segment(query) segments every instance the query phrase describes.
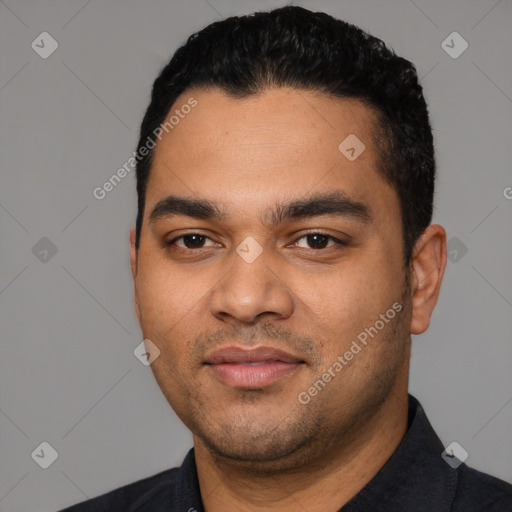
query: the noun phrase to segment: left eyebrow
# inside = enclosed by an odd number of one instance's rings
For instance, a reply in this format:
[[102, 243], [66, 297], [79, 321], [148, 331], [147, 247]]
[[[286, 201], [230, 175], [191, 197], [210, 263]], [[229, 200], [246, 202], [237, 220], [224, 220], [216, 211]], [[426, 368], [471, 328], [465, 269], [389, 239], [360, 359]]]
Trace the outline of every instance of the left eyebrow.
[[350, 218], [364, 224], [369, 224], [375, 219], [369, 206], [361, 202], [350, 198], [342, 191], [334, 191], [329, 193], [318, 194], [302, 199], [280, 204], [267, 211], [268, 221], [270, 225], [275, 226], [288, 220], [295, 220], [309, 218], [324, 215], [331, 215]]

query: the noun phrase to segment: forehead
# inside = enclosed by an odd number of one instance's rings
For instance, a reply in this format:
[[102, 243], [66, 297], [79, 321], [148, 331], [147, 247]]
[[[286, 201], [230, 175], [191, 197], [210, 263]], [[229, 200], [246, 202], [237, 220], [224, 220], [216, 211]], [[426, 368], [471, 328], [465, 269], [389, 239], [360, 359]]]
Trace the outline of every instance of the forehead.
[[[337, 98], [308, 91], [279, 88], [241, 99], [231, 97], [219, 90], [190, 90], [182, 94], [175, 103], [167, 117], [175, 115], [173, 126], [157, 143], [146, 195], [146, 215], [149, 208], [168, 194], [206, 198], [217, 201], [238, 212], [254, 209], [260, 212], [278, 200], [293, 199], [315, 192], [327, 192], [334, 189], [341, 190], [353, 199], [371, 204], [374, 210], [385, 209], [397, 215], [398, 201], [395, 192], [377, 171], [378, 159], [372, 132], [377, 117], [370, 108], [358, 100]], [[181, 109], [192, 97], [197, 103], [193, 109]]]

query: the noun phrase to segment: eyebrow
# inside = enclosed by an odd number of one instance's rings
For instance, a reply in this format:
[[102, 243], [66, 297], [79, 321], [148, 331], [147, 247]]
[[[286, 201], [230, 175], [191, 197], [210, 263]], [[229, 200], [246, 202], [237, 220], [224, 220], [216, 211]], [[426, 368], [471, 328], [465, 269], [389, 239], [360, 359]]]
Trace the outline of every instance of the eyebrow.
[[[327, 193], [317, 194], [304, 198], [280, 203], [265, 210], [264, 215], [264, 222], [274, 227], [286, 221], [304, 219], [324, 215], [329, 215], [349, 218], [364, 224], [370, 224], [374, 219], [373, 213], [368, 205], [350, 198], [343, 191], [335, 191]], [[228, 216], [225, 210], [221, 209], [216, 203], [206, 199], [193, 199], [171, 195], [157, 202], [150, 215], [149, 224], [153, 223], [160, 219], [175, 216], [186, 216], [198, 219], [209, 220], [226, 221]]]

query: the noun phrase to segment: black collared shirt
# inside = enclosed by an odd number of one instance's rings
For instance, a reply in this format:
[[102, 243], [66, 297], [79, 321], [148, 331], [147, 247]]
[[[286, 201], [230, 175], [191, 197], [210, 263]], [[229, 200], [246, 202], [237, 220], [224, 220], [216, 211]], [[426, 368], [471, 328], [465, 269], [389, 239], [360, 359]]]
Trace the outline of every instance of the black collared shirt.
[[[512, 485], [462, 464], [454, 469], [442, 457], [443, 445], [430, 424], [421, 405], [413, 396], [409, 395], [408, 429], [397, 449], [373, 479], [348, 503], [337, 512], [512, 512]], [[60, 512], [204, 512], [201, 497], [193, 449], [190, 449], [180, 468], [173, 468], [114, 490], [108, 493], [65, 509]]]

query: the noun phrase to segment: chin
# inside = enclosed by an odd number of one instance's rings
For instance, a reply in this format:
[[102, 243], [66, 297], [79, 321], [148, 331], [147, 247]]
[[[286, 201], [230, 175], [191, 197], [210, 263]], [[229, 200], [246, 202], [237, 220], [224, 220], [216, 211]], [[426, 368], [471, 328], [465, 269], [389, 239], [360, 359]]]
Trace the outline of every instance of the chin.
[[281, 415], [274, 423], [259, 424], [255, 421], [237, 425], [232, 423], [219, 425], [215, 429], [210, 422], [202, 428], [195, 429], [195, 433], [214, 458], [239, 465], [256, 472], [282, 471], [296, 467], [299, 462], [312, 456], [318, 449], [317, 445], [321, 434], [322, 418], [300, 418], [284, 423], [285, 416]]

